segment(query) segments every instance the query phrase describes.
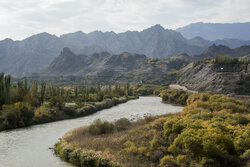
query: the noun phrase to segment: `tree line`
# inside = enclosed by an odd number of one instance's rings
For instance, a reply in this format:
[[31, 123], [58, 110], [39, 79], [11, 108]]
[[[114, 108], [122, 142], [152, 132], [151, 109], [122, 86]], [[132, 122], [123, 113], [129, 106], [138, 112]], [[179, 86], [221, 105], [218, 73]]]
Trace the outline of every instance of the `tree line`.
[[[28, 83], [27, 79], [23, 81], [18, 81], [12, 84], [10, 75], [5, 75], [2, 72], [0, 75], [0, 130], [9, 129], [19, 127], [27, 126], [33, 124], [45, 122], [50, 122], [55, 120], [64, 119], [74, 116], [79, 116], [86, 115], [86, 111], [84, 115], [82, 109], [81, 114], [77, 114], [77, 109], [82, 108], [86, 110], [90, 110], [88, 107], [91, 106], [91, 111], [96, 111], [97, 109], [94, 103], [103, 102], [108, 103], [107, 99], [111, 99], [112, 104], [106, 105], [107, 106], [111, 106], [123, 101], [119, 101], [119, 97], [124, 97], [133, 96], [134, 92], [129, 84], [121, 86], [121, 85], [96, 86], [80, 85], [72, 87], [65, 87], [51, 86], [45, 82], [41, 82], [41, 84], [34, 82]], [[66, 106], [67, 102], [73, 104], [72, 106]], [[88, 111], [89, 115], [92, 112]], [[105, 107], [105, 105], [101, 106]]]

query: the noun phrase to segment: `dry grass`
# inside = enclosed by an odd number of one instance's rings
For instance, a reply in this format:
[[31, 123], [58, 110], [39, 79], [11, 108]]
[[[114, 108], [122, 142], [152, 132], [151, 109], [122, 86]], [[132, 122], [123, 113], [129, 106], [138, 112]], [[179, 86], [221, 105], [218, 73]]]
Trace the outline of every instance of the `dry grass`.
[[[148, 145], [149, 141], [153, 138], [153, 134], [151, 130], [152, 124], [148, 122], [151, 122], [160, 117], [156, 116], [154, 117], [149, 117], [145, 119], [136, 121], [137, 122], [132, 122], [129, 129], [124, 131], [115, 132], [111, 134], [105, 134], [96, 136], [92, 136], [92, 135], [88, 133], [88, 127], [81, 127], [68, 132], [62, 139], [62, 143], [65, 148], [79, 149], [83, 152], [93, 153], [109, 160], [113, 163], [122, 166], [127, 166], [131, 167], [136, 166], [140, 167], [149, 166], [153, 166], [150, 161], [146, 159], [142, 159], [139, 157], [129, 154], [125, 151], [127, 146], [124, 144], [128, 141], [131, 141], [135, 143], [135, 145]], [[167, 114], [170, 115], [172, 114]]]

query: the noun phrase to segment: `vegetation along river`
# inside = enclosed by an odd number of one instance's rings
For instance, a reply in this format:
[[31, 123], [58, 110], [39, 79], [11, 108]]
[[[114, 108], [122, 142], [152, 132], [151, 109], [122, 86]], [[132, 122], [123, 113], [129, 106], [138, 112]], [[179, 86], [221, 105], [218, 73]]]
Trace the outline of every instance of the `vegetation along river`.
[[174, 112], [178, 112], [182, 110], [182, 107], [169, 105], [161, 103], [161, 98], [157, 97], [140, 97], [139, 99], [130, 101], [124, 104], [113, 107], [109, 109], [105, 109], [96, 113], [92, 115], [80, 118], [49, 123], [25, 128], [2, 132], [0, 132], [0, 166], [7, 167], [51, 167], [72, 166], [62, 161], [56, 156], [54, 155], [53, 150], [50, 149], [58, 140], [61, 137], [68, 131], [75, 128], [91, 124], [95, 120], [99, 118], [103, 120], [113, 121], [117, 120], [121, 118], [127, 118], [131, 120], [136, 120], [148, 115], [159, 115]]

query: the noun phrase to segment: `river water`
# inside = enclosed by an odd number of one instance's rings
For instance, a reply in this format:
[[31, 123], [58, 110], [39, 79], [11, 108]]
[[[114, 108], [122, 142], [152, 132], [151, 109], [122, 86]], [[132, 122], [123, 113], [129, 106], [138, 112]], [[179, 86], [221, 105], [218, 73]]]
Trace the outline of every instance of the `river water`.
[[139, 99], [133, 100], [123, 104], [107, 109], [102, 110], [92, 115], [76, 119], [66, 120], [50, 123], [39, 125], [32, 126], [27, 128], [23, 128], [9, 131], [0, 132], [0, 167], [66, 167], [70, 167], [71, 165], [62, 161], [56, 156], [50, 148], [68, 131], [75, 128], [91, 124], [95, 120], [99, 118], [103, 120], [113, 121], [117, 120], [121, 118], [127, 118], [131, 120], [136, 120], [143, 117], [147, 115], [159, 115], [163, 114], [168, 113], [178, 112], [182, 110], [182, 107], [174, 106], [167, 104], [161, 103], [161, 98], [157, 97], [140, 97]]

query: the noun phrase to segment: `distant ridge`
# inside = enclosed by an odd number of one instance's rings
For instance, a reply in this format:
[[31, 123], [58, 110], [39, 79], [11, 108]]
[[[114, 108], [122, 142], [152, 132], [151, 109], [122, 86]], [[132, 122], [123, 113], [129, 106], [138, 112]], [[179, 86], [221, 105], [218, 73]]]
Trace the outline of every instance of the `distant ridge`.
[[250, 55], [250, 45], [247, 45], [232, 49], [229, 48], [229, 47], [222, 45], [216, 45], [214, 44], [212, 45], [201, 53], [202, 54], [193, 56], [194, 60], [212, 59], [214, 59], [216, 55], [220, 55], [222, 56], [226, 55], [232, 57], [238, 58], [243, 57], [249, 55]]
[[185, 38], [190, 39], [199, 36], [207, 40], [214, 41], [214, 40], [223, 39], [231, 39], [246, 40], [250, 40], [250, 22], [242, 23], [210, 23], [196, 22], [198, 23], [193, 23], [183, 27], [176, 29], [176, 31], [180, 32]]

